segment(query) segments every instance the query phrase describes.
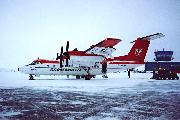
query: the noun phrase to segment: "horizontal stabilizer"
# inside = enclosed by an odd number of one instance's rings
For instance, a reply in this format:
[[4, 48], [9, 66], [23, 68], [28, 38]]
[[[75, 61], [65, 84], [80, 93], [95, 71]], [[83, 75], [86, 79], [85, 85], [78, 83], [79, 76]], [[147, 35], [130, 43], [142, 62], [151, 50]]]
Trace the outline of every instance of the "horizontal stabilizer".
[[[144, 37], [140, 38], [142, 40], [152, 40], [162, 37], [166, 36], [161, 33], [157, 33], [155, 34]], [[136, 40], [132, 42], [130, 43], [132, 43], [136, 41]]]

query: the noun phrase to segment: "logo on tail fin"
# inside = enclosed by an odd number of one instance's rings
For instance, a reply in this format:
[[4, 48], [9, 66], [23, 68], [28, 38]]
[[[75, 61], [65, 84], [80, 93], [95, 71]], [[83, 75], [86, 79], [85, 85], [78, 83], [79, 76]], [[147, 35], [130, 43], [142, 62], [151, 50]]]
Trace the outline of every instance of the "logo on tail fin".
[[142, 52], [143, 48], [139, 49], [135, 48], [135, 55], [138, 56], [142, 56]]

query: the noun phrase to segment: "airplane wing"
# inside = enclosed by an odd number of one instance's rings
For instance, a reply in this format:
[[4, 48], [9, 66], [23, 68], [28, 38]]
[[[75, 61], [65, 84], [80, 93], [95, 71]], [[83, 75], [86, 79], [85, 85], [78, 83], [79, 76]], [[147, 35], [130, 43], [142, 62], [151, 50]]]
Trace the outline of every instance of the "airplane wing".
[[112, 46], [115, 46], [117, 44], [122, 41], [122, 40], [114, 38], [106, 38], [106, 39], [102, 41], [95, 45], [93, 45], [88, 49], [82, 52], [85, 53], [86, 53], [92, 50], [93, 48], [98, 47], [102, 47], [109, 48], [107, 47], [112, 48], [114, 47]]
[[111, 57], [113, 56], [111, 55], [116, 49], [112, 47], [114, 46], [120, 42], [121, 40], [122, 42], [122, 40], [114, 38], [106, 38], [106, 39], [102, 41], [95, 45], [93, 45], [88, 49], [82, 52], [84, 53], [91, 54], [95, 54], [102, 55], [106, 57], [110, 56]]
[[111, 48], [123, 40], [112, 38], [106, 38], [106, 39], [102, 41], [103, 42], [99, 44], [95, 47], [110, 47]]

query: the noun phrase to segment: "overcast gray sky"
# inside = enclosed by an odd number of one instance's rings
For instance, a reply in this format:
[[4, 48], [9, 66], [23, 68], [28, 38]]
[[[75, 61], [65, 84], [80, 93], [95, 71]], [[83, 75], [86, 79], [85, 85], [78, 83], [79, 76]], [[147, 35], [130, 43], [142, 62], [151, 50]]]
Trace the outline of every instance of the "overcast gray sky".
[[66, 41], [70, 40], [70, 50], [77, 48], [80, 50], [85, 50], [93, 44], [96, 44], [106, 38], [118, 38], [123, 41], [114, 47], [118, 50], [112, 55], [117, 56], [127, 54], [133, 45], [129, 43], [139, 37], [142, 37], [159, 32], [164, 34], [165, 37], [151, 41], [151, 43], [145, 61], [153, 61], [155, 49], [162, 50], [163, 48], [174, 51], [174, 61], [180, 61], [180, 55], [179, 51], [180, 41], [180, 0], [105, 0], [41, 0], [1, 0], [0, 3], [0, 64], [0, 68], [17, 68], [30, 63], [38, 57], [45, 59], [51, 59], [56, 57], [56, 53], [60, 51], [60, 47], [66, 45]]

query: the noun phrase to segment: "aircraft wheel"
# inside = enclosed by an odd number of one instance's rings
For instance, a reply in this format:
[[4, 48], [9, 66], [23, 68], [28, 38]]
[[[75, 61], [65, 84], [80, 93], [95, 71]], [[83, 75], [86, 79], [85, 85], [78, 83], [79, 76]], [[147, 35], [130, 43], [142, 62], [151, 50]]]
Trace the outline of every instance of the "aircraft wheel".
[[159, 80], [159, 77], [156, 77], [156, 80]]
[[80, 76], [78, 75], [76, 75], [76, 79], [80, 79]]
[[86, 76], [85, 79], [86, 80], [90, 80], [92, 78], [90, 76]]
[[81, 76], [81, 78], [85, 78], [85, 76]]

